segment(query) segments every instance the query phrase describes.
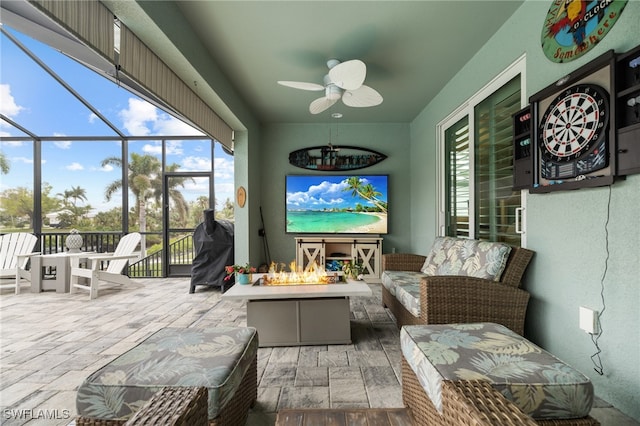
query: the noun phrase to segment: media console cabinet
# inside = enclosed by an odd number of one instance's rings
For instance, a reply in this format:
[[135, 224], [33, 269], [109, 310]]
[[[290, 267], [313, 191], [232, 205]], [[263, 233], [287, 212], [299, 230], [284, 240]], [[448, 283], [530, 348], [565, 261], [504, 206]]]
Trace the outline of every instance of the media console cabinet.
[[349, 236], [334, 237], [322, 236], [296, 237], [296, 263], [299, 270], [307, 272], [314, 264], [324, 268], [328, 273], [335, 272], [341, 274], [340, 265], [345, 261], [356, 261], [362, 263], [364, 278], [370, 281], [372, 278], [379, 281], [381, 274], [382, 237]]

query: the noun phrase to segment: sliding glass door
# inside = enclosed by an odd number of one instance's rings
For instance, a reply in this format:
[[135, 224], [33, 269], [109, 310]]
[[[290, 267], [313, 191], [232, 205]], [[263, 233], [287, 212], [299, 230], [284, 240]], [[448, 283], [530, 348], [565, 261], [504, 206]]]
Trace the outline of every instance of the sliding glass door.
[[515, 246], [522, 245], [521, 217], [522, 199], [521, 191], [513, 191], [513, 172], [512, 115], [522, 108], [523, 100], [520, 72], [513, 71], [497, 79], [472, 98], [462, 107], [439, 125], [440, 150], [443, 160], [441, 179], [442, 185], [440, 202], [441, 220], [439, 225], [442, 235], [505, 242]]
[[520, 110], [520, 80], [518, 76], [475, 107], [474, 132], [475, 225], [474, 234], [476, 239], [505, 242], [514, 245], [520, 245], [520, 236], [516, 232], [516, 209], [520, 207], [520, 191], [513, 191], [513, 172], [512, 115]]
[[470, 220], [469, 213], [471, 200], [470, 195], [471, 186], [470, 175], [470, 157], [469, 118], [466, 116], [446, 130], [446, 186], [447, 190], [446, 205], [446, 236], [469, 237], [469, 226]]

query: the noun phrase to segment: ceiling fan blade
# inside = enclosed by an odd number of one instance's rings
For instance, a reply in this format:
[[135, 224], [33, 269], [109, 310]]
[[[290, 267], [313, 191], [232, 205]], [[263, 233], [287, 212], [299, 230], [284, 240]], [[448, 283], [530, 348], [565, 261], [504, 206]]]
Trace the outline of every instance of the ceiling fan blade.
[[366, 76], [366, 65], [361, 60], [351, 60], [338, 64], [329, 70], [329, 77], [334, 84], [339, 87], [346, 90], [354, 90], [362, 86]]
[[345, 91], [342, 97], [342, 100], [345, 105], [352, 107], [369, 107], [381, 104], [383, 100], [382, 96], [374, 89], [363, 84], [361, 87], [355, 90], [349, 90]]
[[281, 85], [293, 88], [311, 91], [321, 91], [326, 88], [322, 85], [314, 83], [303, 82], [291, 81], [278, 81], [277, 83]]
[[321, 113], [329, 108], [337, 102], [337, 99], [329, 99], [325, 97], [322, 97], [315, 100], [310, 104], [309, 109], [310, 113], [315, 114]]

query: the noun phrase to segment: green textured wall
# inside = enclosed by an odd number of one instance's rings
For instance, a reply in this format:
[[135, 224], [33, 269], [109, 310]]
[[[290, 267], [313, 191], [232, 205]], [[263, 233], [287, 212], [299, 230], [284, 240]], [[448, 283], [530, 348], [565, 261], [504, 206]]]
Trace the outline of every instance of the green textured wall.
[[[609, 187], [527, 195], [527, 246], [537, 253], [527, 275], [524, 286], [531, 294], [526, 327], [526, 336], [592, 378], [597, 396], [610, 402], [626, 414], [640, 420], [640, 406], [636, 397], [640, 394], [640, 310], [640, 175], [634, 175]], [[540, 46], [541, 27], [551, 2], [543, 1], [527, 1], [463, 69], [459, 71], [411, 125], [411, 205], [412, 251], [425, 253], [436, 234], [435, 136], [437, 124], [521, 55], [526, 54], [526, 88], [528, 97], [610, 49], [622, 53], [640, 44], [640, 1], [629, 1], [620, 19], [601, 43], [581, 58], [565, 64], [552, 63], [544, 55]], [[603, 333], [599, 341], [604, 375], [595, 373], [591, 357], [597, 351], [589, 335], [578, 328], [578, 306], [604, 311], [602, 318]]]
[[385, 160], [373, 166], [346, 174], [356, 174], [360, 172], [370, 174], [389, 174], [389, 234], [384, 236], [383, 251], [409, 249], [410, 231], [405, 225], [409, 222], [410, 212], [408, 208], [409, 182], [409, 125], [392, 123], [370, 124], [337, 124], [338, 139], [336, 140], [335, 122], [330, 124], [274, 124], [263, 127], [260, 165], [261, 195], [262, 206], [268, 242], [272, 260], [287, 263], [295, 259], [295, 243], [293, 234], [286, 234], [284, 229], [285, 195], [285, 174], [319, 174], [319, 172], [302, 169], [289, 164], [288, 155], [292, 151], [306, 147], [325, 145], [329, 142], [329, 126], [331, 126], [334, 145], [347, 145], [364, 147], [378, 151], [388, 156]]

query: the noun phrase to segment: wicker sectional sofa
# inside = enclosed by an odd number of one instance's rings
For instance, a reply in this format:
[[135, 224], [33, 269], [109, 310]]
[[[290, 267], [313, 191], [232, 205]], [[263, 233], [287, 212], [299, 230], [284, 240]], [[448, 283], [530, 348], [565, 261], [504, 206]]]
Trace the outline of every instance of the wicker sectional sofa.
[[524, 323], [529, 294], [520, 288], [521, 280], [534, 252], [530, 250], [505, 244], [450, 237], [437, 237], [428, 255], [397, 253], [383, 254], [382, 259], [382, 302], [394, 315], [399, 328], [404, 325], [488, 322], [501, 324], [521, 335], [524, 331]]

